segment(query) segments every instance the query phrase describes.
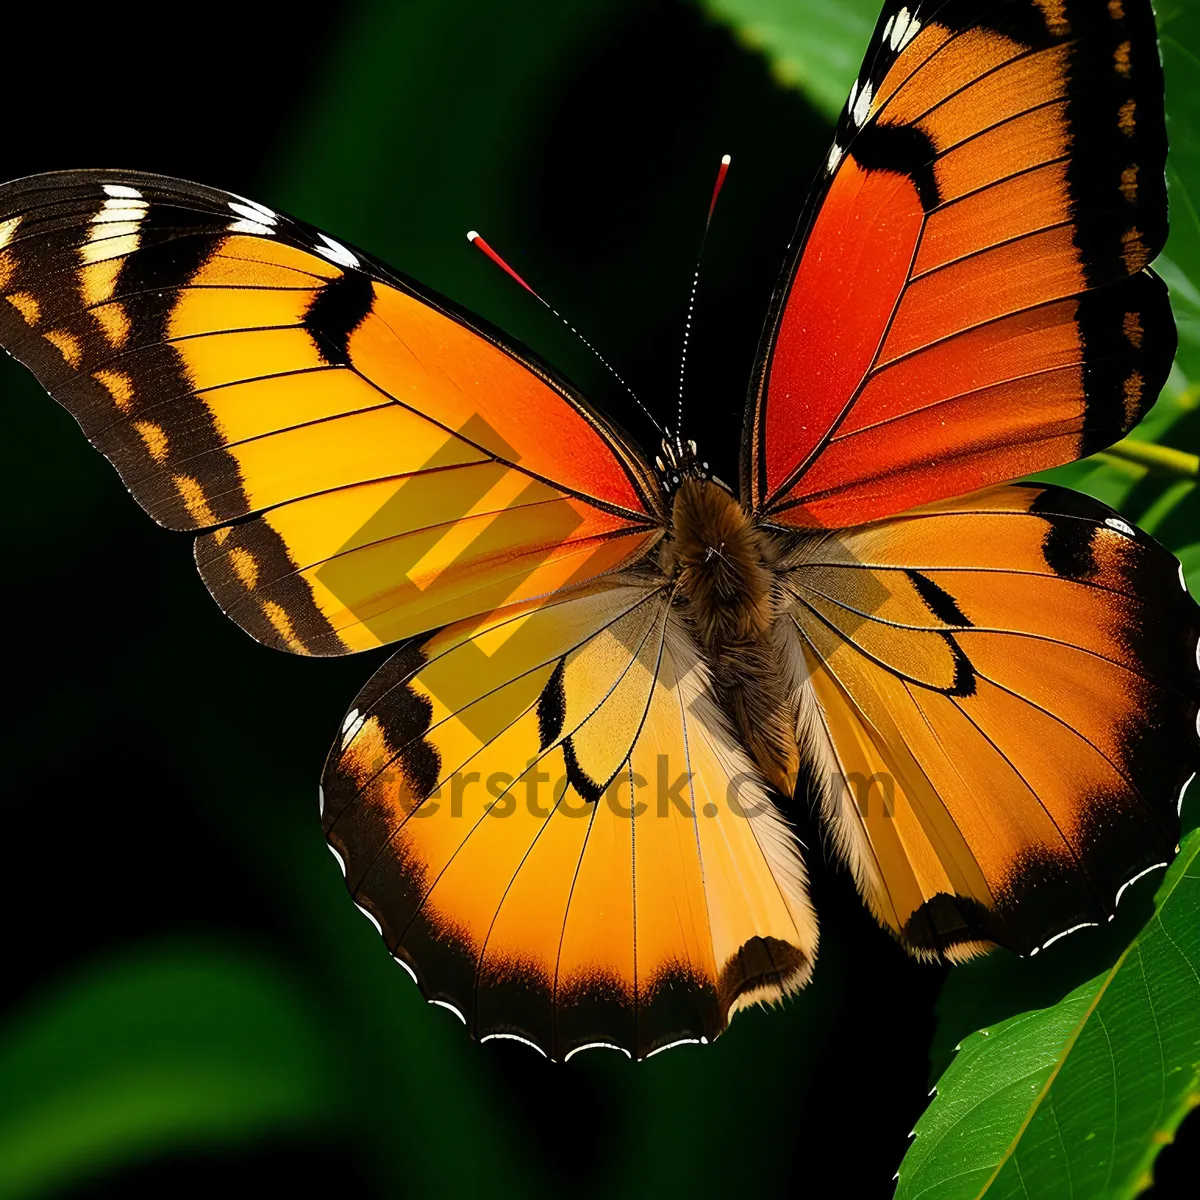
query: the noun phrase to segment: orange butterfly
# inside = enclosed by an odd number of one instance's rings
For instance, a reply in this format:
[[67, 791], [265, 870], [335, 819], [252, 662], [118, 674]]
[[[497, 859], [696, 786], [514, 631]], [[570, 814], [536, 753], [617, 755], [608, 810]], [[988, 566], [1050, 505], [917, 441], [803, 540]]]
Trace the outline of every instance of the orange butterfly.
[[873, 913], [913, 954], [959, 960], [996, 943], [1026, 954], [1111, 914], [1126, 886], [1175, 852], [1180, 796], [1200, 758], [1200, 616], [1172, 556], [1105, 506], [1060, 488], [1006, 481], [1088, 454], [1122, 437], [1154, 402], [1172, 362], [1176, 334], [1163, 283], [1147, 268], [1167, 237], [1163, 85], [1149, 0], [890, 0], [881, 16], [768, 318], [747, 408], [739, 500], [675, 431], [656, 464], [532, 354], [354, 248], [250, 200], [160, 176], [90, 170], [37, 176], [0, 187], [0, 340], [74, 416], [157, 522], [194, 533], [199, 572], [224, 611], [261, 642], [300, 654], [339, 655], [404, 641], [351, 706], [324, 770], [322, 820], [352, 895], [430, 1000], [453, 1009], [476, 1037], [517, 1037], [557, 1059], [602, 1044], [641, 1058], [675, 1043], [717, 1037], [738, 1007], [794, 991], [810, 978], [818, 942], [802, 857], [785, 815], [802, 777]]

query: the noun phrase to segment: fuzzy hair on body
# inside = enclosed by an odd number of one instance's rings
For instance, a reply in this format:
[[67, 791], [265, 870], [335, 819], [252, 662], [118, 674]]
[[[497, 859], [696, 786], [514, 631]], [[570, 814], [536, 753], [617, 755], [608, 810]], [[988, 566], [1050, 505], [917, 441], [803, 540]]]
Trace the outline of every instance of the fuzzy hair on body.
[[716, 696], [729, 715], [748, 752], [770, 782], [789, 798], [795, 789], [798, 771], [797, 714], [804, 681], [803, 665], [783, 627], [784, 594], [776, 567], [782, 548], [768, 532], [757, 527], [729, 490], [712, 480], [686, 476], [674, 497], [670, 536], [663, 542], [660, 565], [669, 578], [677, 579], [677, 602], [683, 619], [707, 657]]

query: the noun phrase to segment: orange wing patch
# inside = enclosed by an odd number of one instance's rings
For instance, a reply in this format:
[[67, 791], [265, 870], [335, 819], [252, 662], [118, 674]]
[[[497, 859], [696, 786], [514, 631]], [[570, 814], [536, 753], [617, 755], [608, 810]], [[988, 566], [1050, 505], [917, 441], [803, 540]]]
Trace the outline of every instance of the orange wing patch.
[[[764, 344], [744, 470], [745, 491], [758, 511], [793, 526], [847, 526], [1074, 459], [1118, 440], [1154, 402], [1174, 358], [1174, 325], [1163, 284], [1144, 270], [1167, 236], [1162, 81], [1153, 15], [1145, 0], [1113, 12], [1095, 5], [1011, 0], [987, 7], [949, 0], [924, 20], [892, 5], [886, 10], [837, 132], [837, 140]], [[1122, 334], [1133, 323], [1143, 331], [1140, 340]]]

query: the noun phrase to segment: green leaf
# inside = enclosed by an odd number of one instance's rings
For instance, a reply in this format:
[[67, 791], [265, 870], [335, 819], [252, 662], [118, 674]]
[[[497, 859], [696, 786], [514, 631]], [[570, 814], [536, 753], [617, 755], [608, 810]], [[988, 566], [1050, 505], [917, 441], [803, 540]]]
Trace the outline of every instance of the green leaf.
[[952, 1200], [972, 1198], [1085, 1196], [1092, 1200], [1132, 1197], [1149, 1184], [1153, 1160], [1200, 1095], [1200, 833], [1189, 834], [1156, 895], [1154, 914], [1111, 966], [1050, 1007], [1022, 1013], [967, 1037], [937, 1086], [937, 1096], [917, 1123], [914, 1141], [901, 1166], [895, 1199]]
[[845, 103], [879, 13], [879, 0], [808, 0], [807, 4], [792, 0], [702, 0], [706, 11], [730, 26], [744, 46], [765, 53], [779, 81], [800, 88], [828, 118], [835, 118]]
[[8, 1022], [0, 1049], [0, 1197], [28, 1197], [117, 1162], [184, 1145], [230, 1144], [267, 1134], [312, 1129], [325, 1117], [333, 1091], [319, 1027], [286, 984], [262, 967], [229, 952], [171, 950], [97, 968], [84, 976], [63, 980], [56, 994], [39, 997], [24, 1015]]

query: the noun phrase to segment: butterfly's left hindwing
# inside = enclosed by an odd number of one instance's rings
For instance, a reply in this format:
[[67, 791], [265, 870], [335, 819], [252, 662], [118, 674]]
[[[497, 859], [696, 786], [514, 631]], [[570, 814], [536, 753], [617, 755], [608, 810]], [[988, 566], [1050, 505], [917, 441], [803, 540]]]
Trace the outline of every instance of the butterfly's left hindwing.
[[712, 700], [707, 673], [673, 609], [668, 581], [627, 573], [556, 599], [450, 628], [399, 651], [358, 696], [325, 768], [322, 817], [353, 897], [380, 927], [390, 951], [413, 972], [427, 998], [454, 1007], [476, 1037], [515, 1036], [560, 1059], [589, 1044], [611, 1045], [639, 1058], [682, 1039], [713, 1039], [740, 1005], [794, 990], [810, 974], [817, 938], [797, 845]]
[[661, 519], [653, 474], [623, 437], [531, 356], [366, 256], [311, 227], [230, 194], [157, 176], [120, 172], [64, 172], [0, 186], [0, 340], [74, 416], [154, 519], [171, 528], [200, 531], [195, 556], [206, 583], [226, 613], [262, 642], [304, 654], [342, 654], [386, 643], [603, 573], [640, 554], [656, 539]]

